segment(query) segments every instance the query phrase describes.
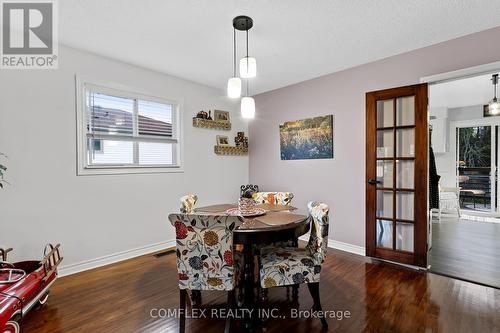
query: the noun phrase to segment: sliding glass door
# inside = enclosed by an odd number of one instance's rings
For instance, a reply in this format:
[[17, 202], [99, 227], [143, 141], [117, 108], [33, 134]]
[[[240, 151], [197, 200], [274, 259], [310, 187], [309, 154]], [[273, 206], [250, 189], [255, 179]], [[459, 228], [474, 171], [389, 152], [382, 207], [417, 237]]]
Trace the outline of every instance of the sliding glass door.
[[460, 189], [460, 205], [461, 209], [471, 213], [498, 215], [497, 190], [498, 132], [498, 125], [482, 124], [472, 124], [468, 127], [466, 124], [456, 127], [456, 166], [457, 184]]

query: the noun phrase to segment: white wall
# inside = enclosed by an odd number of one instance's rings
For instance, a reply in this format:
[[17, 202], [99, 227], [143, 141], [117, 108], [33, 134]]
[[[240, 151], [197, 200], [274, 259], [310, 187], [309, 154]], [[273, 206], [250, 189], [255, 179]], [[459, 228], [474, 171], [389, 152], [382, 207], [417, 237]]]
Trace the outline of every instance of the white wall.
[[[48, 242], [61, 243], [65, 266], [133, 249], [173, 240], [175, 234], [167, 219], [169, 213], [178, 210], [179, 197], [189, 192], [198, 192], [200, 205], [221, 202], [234, 202], [239, 194], [239, 185], [248, 182], [248, 157], [223, 157], [213, 154], [216, 134], [229, 135], [232, 141], [237, 131], [247, 131], [247, 124], [239, 118], [235, 103], [226, 99], [221, 91], [109, 59], [61, 46], [59, 57], [61, 67], [57, 70], [1, 70], [0, 75], [0, 151], [9, 155], [7, 179], [13, 184], [0, 192], [0, 244], [15, 247], [12, 260], [39, 258], [44, 244]], [[136, 88], [151, 95], [183, 101], [184, 125], [184, 173], [76, 176], [76, 129], [75, 74]], [[193, 128], [191, 118], [198, 110], [216, 109], [230, 110], [233, 124], [231, 132]]]
[[[500, 44], [490, 42], [500, 38], [500, 28], [496, 28], [381, 60], [314, 79], [262, 94], [256, 96], [256, 118], [250, 123], [250, 182], [259, 185], [262, 190], [285, 190], [294, 192], [293, 206], [304, 208], [308, 200], [322, 200], [330, 206], [330, 239], [356, 246], [365, 246], [365, 189], [366, 185], [365, 170], [365, 96], [366, 92], [418, 83], [423, 77], [497, 61], [500, 57]], [[279, 124], [288, 121], [308, 118], [332, 113], [335, 117], [334, 132], [334, 159], [324, 160], [308, 160], [284, 161], [280, 160], [279, 134]]]

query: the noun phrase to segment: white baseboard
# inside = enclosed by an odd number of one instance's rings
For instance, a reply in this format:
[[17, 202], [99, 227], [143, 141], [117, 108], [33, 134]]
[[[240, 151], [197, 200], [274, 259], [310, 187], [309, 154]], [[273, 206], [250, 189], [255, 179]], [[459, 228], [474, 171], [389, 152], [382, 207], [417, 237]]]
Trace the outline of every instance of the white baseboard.
[[121, 261], [162, 250], [168, 248], [176, 246], [175, 240], [169, 240], [171, 241], [166, 241], [148, 245], [137, 248], [124, 251], [80, 262], [64, 266], [58, 269], [58, 275], [61, 277], [70, 275], [92, 269], [104, 266]]
[[[115, 263], [121, 261], [134, 258], [143, 255], [163, 250], [163, 249], [170, 248], [175, 246], [175, 240], [171, 240], [153, 244], [104, 256], [97, 258], [88, 260], [64, 266], [58, 269], [59, 277], [63, 277], [81, 272]], [[328, 247], [347, 252], [363, 256], [365, 256], [365, 248], [363, 247], [329, 239], [328, 243]], [[309, 234], [307, 234], [300, 237], [299, 239], [307, 242], [309, 238]]]
[[[328, 247], [331, 248], [351, 253], [356, 254], [361, 256], [365, 256], [365, 247], [355, 245], [338, 241], [329, 238], [328, 243]], [[307, 234], [300, 237], [299, 238], [300, 240], [308, 242], [309, 238], [309, 234]]]

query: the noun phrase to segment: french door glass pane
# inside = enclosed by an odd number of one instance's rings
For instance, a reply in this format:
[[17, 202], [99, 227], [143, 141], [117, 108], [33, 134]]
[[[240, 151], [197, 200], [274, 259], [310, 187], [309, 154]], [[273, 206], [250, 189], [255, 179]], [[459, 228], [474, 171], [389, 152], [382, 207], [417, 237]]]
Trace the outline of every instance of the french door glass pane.
[[377, 216], [380, 217], [393, 218], [393, 192], [391, 191], [384, 191], [378, 190], [377, 193], [377, 199], [376, 197], [377, 205]]
[[409, 129], [398, 129], [396, 132], [397, 147], [396, 152], [397, 157], [415, 157], [415, 131], [414, 127]]
[[393, 157], [394, 147], [394, 135], [393, 130], [381, 130], [377, 131], [377, 158], [392, 157]]
[[414, 161], [396, 160], [397, 176], [397, 188], [412, 189], [414, 188]]
[[397, 126], [401, 126], [414, 125], [415, 123], [415, 96], [408, 96], [406, 97], [401, 97], [396, 100], [397, 116], [396, 115], [397, 122]]
[[381, 247], [393, 249], [393, 223], [392, 221], [382, 220], [377, 220], [377, 233], [376, 231], [377, 239], [377, 247]]
[[394, 125], [394, 103], [393, 99], [388, 99], [390, 100], [381, 100], [377, 101], [377, 126], [378, 128], [383, 127], [393, 127]]
[[392, 188], [393, 186], [393, 161], [377, 161], [377, 181], [381, 182], [380, 183], [379, 186], [386, 188]]
[[396, 250], [399, 250], [413, 252], [414, 250], [414, 225], [410, 223], [406, 223], [398, 222], [396, 225]]
[[414, 218], [414, 192], [402, 192], [398, 191], [396, 194], [396, 219], [413, 220]]

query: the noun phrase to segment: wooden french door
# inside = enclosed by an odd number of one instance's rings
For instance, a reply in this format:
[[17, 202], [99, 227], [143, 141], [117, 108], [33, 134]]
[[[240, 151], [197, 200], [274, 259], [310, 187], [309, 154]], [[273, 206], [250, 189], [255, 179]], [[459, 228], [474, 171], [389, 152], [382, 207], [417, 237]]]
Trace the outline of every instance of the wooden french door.
[[426, 267], [428, 215], [427, 184], [428, 137], [427, 120], [427, 83], [366, 93], [366, 255], [373, 257], [416, 266]]

